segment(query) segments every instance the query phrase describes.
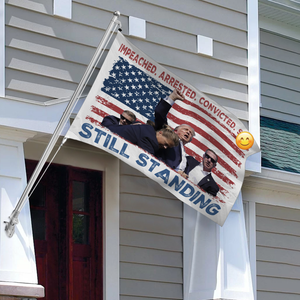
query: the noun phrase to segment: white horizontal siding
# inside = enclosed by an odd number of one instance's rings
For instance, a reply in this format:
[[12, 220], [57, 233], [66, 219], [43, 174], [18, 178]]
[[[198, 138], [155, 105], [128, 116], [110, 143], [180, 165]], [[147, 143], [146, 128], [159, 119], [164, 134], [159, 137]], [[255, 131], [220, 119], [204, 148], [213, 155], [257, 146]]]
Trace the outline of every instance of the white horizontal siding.
[[[145, 214], [126, 212], [122, 211], [120, 218], [120, 225], [122, 229], [130, 230], [134, 230], [146, 232], [157, 233], [168, 235], [177, 236], [182, 236], [182, 220], [180, 219], [163, 217], [149, 214]], [[140, 195], [143, 197], [143, 194]]]
[[137, 264], [127, 263], [121, 262], [120, 267], [120, 274], [121, 278], [138, 280], [155, 282], [166, 283], [175, 283], [182, 284], [182, 268], [175, 268], [163, 266], [153, 265]]
[[121, 299], [123, 300], [123, 296], [130, 296], [130, 299], [134, 299], [134, 297], [142, 297], [143, 300], [145, 296], [153, 299], [157, 298], [161, 300], [162, 299], [182, 299], [182, 285], [174, 283], [165, 283], [137, 280], [121, 279], [120, 284]]
[[[9, 96], [40, 101], [46, 101], [50, 99], [66, 97], [70, 97], [73, 93], [77, 86], [98, 45], [106, 27], [112, 16], [110, 13], [102, 11], [98, 15], [98, 27], [95, 27], [77, 22], [59, 18], [52, 16], [48, 9], [42, 9], [42, 4], [38, 6], [33, 4], [31, 7], [28, 2], [24, 2], [24, 8], [21, 1], [11, 1], [6, 6], [6, 52], [7, 56], [6, 63], [6, 95]], [[72, 8], [76, 11], [82, 9], [78, 6]], [[96, 74], [94, 74], [90, 82], [94, 80]], [[102, 21], [103, 28], [98, 28]]]
[[120, 258], [122, 262], [132, 263], [136, 263], [148, 265], [152, 265], [182, 268], [182, 255], [181, 251], [167, 251], [155, 249], [152, 249], [137, 247], [134, 248], [130, 246], [121, 246], [120, 251]]
[[[219, 32], [215, 28], [228, 27], [235, 28], [241, 31], [246, 30], [247, 26], [247, 22], [245, 17], [246, 9], [237, 10], [233, 10], [225, 5], [224, 6], [211, 4], [206, 1], [197, 1], [191, 0], [183, 2], [178, 0], [171, 3], [168, 1], [142, 1], [138, 0], [114, 1], [106, 1], [102, 3], [96, 0], [80, 0], [76, 2], [111, 11], [119, 10], [122, 16], [138, 16], [146, 20], [151, 23], [155, 23], [181, 31], [185, 31], [195, 33], [200, 30], [197, 26], [205, 23], [206, 21], [212, 25], [210, 28], [200, 28], [204, 32], [210, 32], [215, 34], [225, 41], [227, 40], [231, 40], [233, 44], [244, 42], [246, 46], [246, 37], [234, 41], [234, 37], [230, 36], [221, 36], [224, 29]], [[190, 22], [186, 22], [188, 17]], [[241, 4], [245, 5], [246, 1]], [[238, 3], [242, 1], [234, 1]]]
[[[10, 96], [43, 101], [72, 94], [74, 87], [70, 88], [69, 83], [73, 83], [76, 88], [81, 77], [109, 23], [115, 10], [119, 10], [121, 14], [120, 20], [123, 28], [123, 34], [128, 35], [128, 16], [135, 16], [146, 20], [147, 28], [147, 40], [140, 40], [128, 37], [132, 42], [155, 60], [205, 93], [235, 114], [246, 123], [248, 119], [247, 94], [247, 24], [246, 1], [231, 0], [225, 4], [218, 1], [171, 1], [160, 1], [114, 0], [108, 1], [86, 0], [72, 1], [72, 20], [61, 19], [54, 16], [50, 2], [45, 0], [37, 3], [31, 1], [9, 0], [6, 6], [7, 54], [19, 62], [20, 73], [17, 85], [11, 83], [11, 74], [7, 76], [6, 94]], [[196, 38], [198, 34], [212, 38], [214, 45], [214, 54], [212, 58], [206, 57], [196, 54]], [[36, 85], [31, 85], [23, 90], [27, 85], [26, 77], [32, 74], [41, 75], [34, 78]], [[18, 70], [18, 65], [7, 62], [7, 73]], [[30, 53], [31, 57], [38, 56], [36, 65], [29, 64], [26, 56]], [[51, 84], [47, 85], [43, 80], [43, 76], [49, 79]], [[66, 92], [60, 92], [60, 87], [65, 85]], [[62, 82], [57, 85], [52, 79]], [[93, 84], [91, 79], [87, 89]]]
[[[277, 299], [295, 299], [300, 297], [300, 219], [300, 210], [268, 205], [257, 204], [256, 209], [257, 219], [256, 217], [257, 233], [256, 239], [257, 245], [257, 280], [258, 300]], [[280, 294], [281, 298], [273, 297], [276, 292]]]
[[261, 38], [261, 94], [262, 104], [261, 115], [289, 122], [300, 124], [300, 117], [299, 113], [300, 109], [300, 103], [299, 99], [300, 93], [300, 41], [295, 40], [268, 32], [261, 30], [260, 40]]
[[161, 299], [165, 298], [178, 299], [182, 299], [183, 270], [182, 251], [183, 247], [182, 242], [182, 202], [176, 199], [156, 183], [139, 172], [125, 164], [121, 163], [121, 172], [120, 223], [120, 262], [121, 296], [123, 300], [127, 297], [152, 297]]
[[282, 264], [293, 265], [300, 266], [300, 252], [298, 251], [294, 251], [290, 249], [270, 248], [269, 248], [262, 246], [258, 246], [257, 249], [257, 259], [260, 261]]
[[278, 292], [274, 293], [264, 292], [258, 292], [257, 295], [257, 299], [270, 300], [299, 300], [299, 295], [293, 294], [289, 294], [283, 293], [285, 294]]
[[182, 238], [178, 238], [177, 236], [171, 236], [154, 233], [141, 232], [137, 231], [126, 230], [120, 229], [120, 245], [134, 247], [146, 248], [160, 250], [165, 251], [169, 251], [182, 252]]

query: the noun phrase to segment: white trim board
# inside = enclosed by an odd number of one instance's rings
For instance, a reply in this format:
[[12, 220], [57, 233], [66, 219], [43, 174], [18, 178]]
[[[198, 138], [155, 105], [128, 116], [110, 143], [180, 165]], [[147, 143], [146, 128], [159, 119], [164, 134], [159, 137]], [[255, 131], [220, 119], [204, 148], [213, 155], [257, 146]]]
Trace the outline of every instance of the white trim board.
[[259, 174], [257, 173], [245, 178], [242, 190], [243, 192], [243, 197], [245, 201], [267, 204], [281, 206], [285, 207], [290, 208], [300, 209], [300, 202], [299, 198], [300, 190], [300, 174], [288, 172], [272, 169], [266, 168], [262, 168], [262, 172]]
[[[120, 288], [119, 285], [119, 260], [119, 198], [119, 183], [120, 173], [119, 160], [113, 156], [106, 153], [94, 147], [72, 140], [68, 140], [58, 153], [53, 162], [54, 163], [101, 171], [103, 171], [103, 259], [103, 290], [104, 300], [119, 299]], [[46, 142], [37, 142], [28, 141], [24, 145], [26, 159], [38, 159], [42, 154], [46, 145]], [[58, 149], [55, 146], [55, 151]]]
[[[259, 33], [258, 10], [258, 0], [247, 1], [248, 9], [248, 19], [247, 17], [248, 25], [248, 82], [249, 124], [249, 130], [258, 144], [260, 146], [260, 105], [261, 101], [260, 94], [260, 42]], [[253, 171], [257, 172], [261, 172], [261, 153], [256, 153], [258, 154], [253, 155], [247, 160], [247, 164], [246, 168]]]
[[259, 26], [260, 28], [271, 32], [298, 40], [300, 40], [300, 33], [299, 28], [285, 24], [285, 23], [274, 20], [263, 16], [259, 16]]

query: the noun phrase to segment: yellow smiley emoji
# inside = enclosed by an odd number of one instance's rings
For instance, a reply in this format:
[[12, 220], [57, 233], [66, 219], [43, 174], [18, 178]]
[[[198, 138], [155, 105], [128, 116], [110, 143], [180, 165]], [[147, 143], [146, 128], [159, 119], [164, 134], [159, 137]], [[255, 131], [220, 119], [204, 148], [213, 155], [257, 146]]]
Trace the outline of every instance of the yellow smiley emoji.
[[244, 131], [240, 133], [239, 133], [237, 137], [236, 138], [236, 142], [237, 146], [241, 149], [247, 150], [251, 148], [252, 147], [254, 143], [254, 139], [251, 133]]

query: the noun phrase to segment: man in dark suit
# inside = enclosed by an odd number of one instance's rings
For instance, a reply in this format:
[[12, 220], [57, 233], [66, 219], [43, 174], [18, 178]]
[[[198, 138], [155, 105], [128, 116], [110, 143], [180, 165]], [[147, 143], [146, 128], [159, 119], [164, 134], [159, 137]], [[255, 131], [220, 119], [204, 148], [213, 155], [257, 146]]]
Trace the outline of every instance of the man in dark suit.
[[126, 126], [114, 125], [109, 127], [110, 130], [115, 133], [122, 137], [133, 144], [134, 144], [156, 156], [157, 152], [161, 149], [165, 149], [173, 147], [178, 145], [179, 141], [178, 137], [172, 129], [171, 127], [167, 126], [157, 131], [155, 131], [154, 127], [150, 125], [138, 125]]
[[121, 113], [120, 118], [116, 117], [112, 115], [107, 116], [103, 118], [101, 125], [106, 127], [108, 128], [113, 125], [130, 125], [136, 121], [136, 117], [134, 113], [130, 111], [126, 110], [124, 110], [122, 114]]
[[[171, 148], [166, 149], [161, 149], [158, 153], [158, 158], [165, 162], [168, 166], [177, 171], [185, 177], [188, 177], [184, 172], [186, 169], [186, 155], [184, 147], [186, 144], [190, 142], [195, 134], [194, 129], [190, 126], [186, 124], [182, 124], [176, 127], [174, 131], [178, 136], [180, 142], [178, 146]], [[155, 127], [158, 131], [163, 125], [168, 123], [167, 120], [167, 115], [172, 106], [176, 100], [184, 101], [184, 95], [180, 91], [175, 89], [169, 96], [159, 102], [155, 109]]]
[[210, 149], [207, 149], [203, 156], [203, 162], [201, 163], [197, 161], [197, 160], [190, 156], [187, 157], [187, 164], [189, 169], [189, 173], [188, 177], [192, 182], [196, 184], [205, 191], [211, 195], [216, 196], [219, 191], [219, 188], [211, 174], [211, 170], [215, 167], [217, 163], [218, 157], [214, 151]]

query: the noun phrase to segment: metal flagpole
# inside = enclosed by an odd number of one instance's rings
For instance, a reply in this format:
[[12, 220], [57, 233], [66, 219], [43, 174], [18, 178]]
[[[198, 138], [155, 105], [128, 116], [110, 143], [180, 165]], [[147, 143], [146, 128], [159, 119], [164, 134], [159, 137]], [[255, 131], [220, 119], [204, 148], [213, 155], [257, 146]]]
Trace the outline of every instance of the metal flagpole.
[[[15, 231], [15, 226], [18, 222], [18, 217], [20, 213], [28, 198], [28, 194], [36, 180], [42, 169], [46, 161], [54, 147], [67, 121], [80, 96], [90, 77], [91, 73], [95, 67], [96, 63], [98, 62], [104, 51], [104, 48], [108, 43], [113, 34], [117, 27], [122, 25], [118, 19], [121, 14], [117, 11], [116, 11], [102, 38], [96, 51], [81, 80], [73, 94], [68, 105], [65, 110], [54, 132], [50, 141], [32, 175], [15, 208], [11, 214], [9, 218], [10, 220], [4, 222], [6, 223], [5, 230], [8, 237], [12, 237]], [[64, 138], [62, 145], [66, 140]]]

